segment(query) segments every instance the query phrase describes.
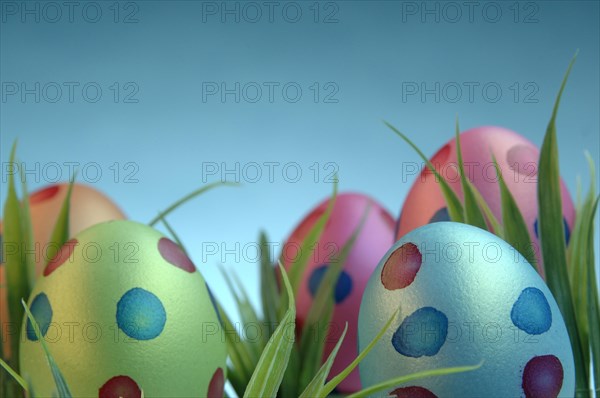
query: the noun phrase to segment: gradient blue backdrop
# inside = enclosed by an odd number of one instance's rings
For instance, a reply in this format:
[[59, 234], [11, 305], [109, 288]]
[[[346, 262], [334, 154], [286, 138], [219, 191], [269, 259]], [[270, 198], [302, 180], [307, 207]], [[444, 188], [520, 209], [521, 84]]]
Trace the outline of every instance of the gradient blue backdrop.
[[[177, 198], [202, 185], [203, 162], [225, 162], [229, 168], [249, 162], [298, 162], [304, 175], [297, 184], [286, 181], [279, 170], [271, 183], [265, 174], [258, 183], [245, 181], [242, 188], [220, 188], [179, 209], [169, 218], [218, 296], [227, 299], [222, 279], [215, 266], [222, 259], [214, 255], [203, 259], [202, 242], [251, 245], [263, 228], [274, 242], [281, 242], [312, 206], [331, 193], [332, 185], [324, 180], [324, 163], [333, 162], [339, 167], [340, 189], [365, 192], [376, 198], [397, 217], [411, 182], [402, 172], [402, 162], [418, 162], [416, 154], [381, 123], [387, 119], [409, 135], [429, 155], [452, 136], [455, 116], [460, 115], [462, 129], [489, 124], [509, 127], [540, 145], [557, 91], [570, 58], [578, 48], [580, 52], [563, 99], [558, 120], [561, 173], [574, 193], [577, 175], [589, 180], [583, 150], [588, 149], [599, 166], [599, 7], [597, 1], [478, 2], [471, 19], [461, 1], [447, 7], [444, 2], [346, 1], [318, 4], [319, 15], [315, 24], [314, 2], [296, 2], [283, 18], [284, 2], [278, 3], [271, 22], [261, 1], [262, 19], [252, 24], [256, 12], [240, 3], [240, 22], [227, 13], [221, 22], [222, 3], [147, 1], [119, 4], [116, 24], [113, 2], [98, 2], [86, 8], [86, 18], [82, 15], [83, 1], [74, 11], [72, 23], [63, 7], [62, 16], [36, 2], [2, 2], [1, 47], [2, 103], [0, 153], [6, 163], [11, 142], [19, 138], [18, 157], [31, 165], [38, 161], [42, 169], [50, 162], [98, 162], [104, 176], [94, 185], [111, 196], [133, 220], [146, 221]], [[203, 82], [249, 83], [258, 82], [298, 83], [304, 92], [297, 103], [284, 101], [279, 87], [271, 104], [264, 89], [260, 102], [234, 101], [230, 94], [223, 104], [216, 95], [203, 99]], [[58, 103], [10, 94], [10, 90], [24, 81], [27, 85], [72, 82], [96, 82], [103, 90], [102, 99], [95, 103], [86, 102], [77, 89], [71, 104], [66, 89]], [[448, 90], [438, 103], [432, 95], [403, 97], [403, 84], [425, 84], [477, 82], [480, 86], [471, 102], [465, 90], [458, 102], [446, 101], [456, 93]], [[223, 263], [236, 269], [257, 303], [258, 297], [257, 265], [228, 255]], [[481, 87], [490, 82], [502, 87], [502, 97], [495, 104], [482, 96]], [[136, 183], [125, 183], [126, 162], [137, 164]], [[337, 86], [336, 103], [324, 103], [323, 96]], [[137, 86], [136, 103], [123, 103], [123, 96], [132, 91]], [[119, 161], [122, 173], [116, 183], [110, 166]], [[317, 81], [322, 89], [316, 104], [310, 86]], [[120, 100], [115, 103], [110, 86], [119, 81]], [[311, 167], [317, 161], [322, 172], [315, 184]], [[40, 7], [39, 22], [22, 7], [36, 8]], [[38, 181], [28, 178], [31, 189], [44, 185], [43, 174]], [[296, 24], [289, 21], [298, 7], [303, 15]], [[102, 10], [100, 21], [91, 24], [96, 7]], [[420, 14], [424, 8], [439, 9], [440, 14]], [[4, 203], [6, 185], [4, 171], [0, 204]], [[519, 99], [515, 101], [513, 84], [519, 82]], [[534, 104], [523, 97], [535, 90]], [[123, 23], [126, 15], [138, 20], [134, 23]], [[327, 15], [338, 22], [323, 23]], [[47, 86], [46, 98], [55, 96]], [[219, 176], [203, 179], [214, 182]]]

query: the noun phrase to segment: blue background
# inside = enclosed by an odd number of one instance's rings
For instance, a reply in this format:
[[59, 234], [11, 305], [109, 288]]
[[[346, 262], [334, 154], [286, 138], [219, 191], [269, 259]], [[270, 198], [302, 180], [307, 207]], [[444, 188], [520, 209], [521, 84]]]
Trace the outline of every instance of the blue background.
[[[228, 297], [216, 266], [221, 256], [203, 256], [203, 241], [233, 248], [236, 242], [250, 250], [260, 229], [266, 229], [272, 242], [281, 242], [311, 208], [332, 192], [332, 184], [325, 179], [328, 161], [338, 166], [341, 191], [362, 191], [374, 197], [397, 217], [412, 180], [402, 174], [402, 162], [419, 162], [417, 155], [381, 123], [386, 119], [410, 135], [428, 156], [452, 137], [455, 116], [459, 114], [462, 130], [482, 125], [500, 125], [518, 131], [540, 146], [562, 76], [576, 49], [581, 51], [565, 92], [558, 120], [561, 171], [573, 194], [578, 175], [587, 183], [589, 178], [583, 152], [588, 149], [597, 163], [600, 158], [599, 126], [599, 6], [597, 1], [479, 2], [471, 17], [462, 2], [445, 2], [345, 1], [318, 4], [319, 14], [315, 23], [314, 2], [298, 2], [287, 6], [279, 1], [271, 21], [261, 1], [262, 16], [252, 23], [256, 10], [238, 2], [240, 15], [221, 15], [222, 3], [147, 1], [119, 4], [116, 24], [113, 1], [87, 6], [82, 1], [70, 19], [63, 7], [61, 16], [37, 2], [2, 2], [1, 61], [2, 96], [0, 154], [6, 163], [11, 143], [18, 137], [18, 157], [30, 165], [39, 162], [41, 171], [51, 162], [97, 162], [104, 174], [94, 185], [112, 197], [133, 220], [147, 221], [176, 199], [209, 181], [219, 180], [220, 175], [202, 178], [203, 162], [225, 163], [228, 168], [253, 162], [281, 162], [271, 183], [265, 169], [259, 182], [248, 181], [255, 174], [241, 175], [242, 188], [219, 188], [179, 209], [169, 218], [213, 289], [223, 301]], [[232, 95], [203, 97], [203, 82], [234, 84], [278, 82], [272, 103], [264, 85], [261, 99], [252, 104], [252, 85], [238, 103]], [[51, 103], [51, 85], [37, 104], [33, 96], [10, 95], [7, 90], [24, 82], [28, 85], [71, 82], [80, 84], [71, 103], [65, 87], [59, 102]], [[257, 263], [229, 255], [222, 262], [236, 270], [258, 303]], [[403, 97], [403, 88], [413, 83], [448, 88], [437, 102], [433, 95]], [[83, 98], [80, 87], [92, 81], [102, 88], [102, 98], [94, 103]], [[302, 88], [302, 97], [295, 103], [284, 98], [280, 87], [290, 82]], [[303, 172], [299, 182], [291, 183], [294, 173], [282, 176], [282, 166], [295, 161]], [[502, 89], [502, 97], [493, 103], [494, 91], [483, 93], [481, 88], [489, 83]], [[46, 184], [43, 175], [28, 178], [31, 190]], [[479, 85], [471, 102], [463, 82], [474, 82]], [[39, 23], [33, 15], [22, 15], [23, 7], [34, 7], [40, 7]], [[128, 161], [137, 166], [134, 183], [127, 183]], [[136, 88], [135, 103], [124, 103], [124, 96]], [[463, 87], [462, 96], [453, 103], [455, 83]], [[116, 180], [111, 166], [117, 161], [122, 172]], [[315, 103], [313, 83], [318, 82], [321, 96]], [[4, 170], [0, 203], [4, 203], [6, 186]], [[296, 9], [303, 11], [298, 23], [291, 23]], [[316, 183], [311, 165], [317, 163], [320, 172]], [[114, 81], [120, 84], [118, 101], [114, 100]], [[323, 100], [336, 87], [333, 104]], [[92, 22], [96, 8], [103, 12], [97, 23]], [[440, 11], [436, 14], [420, 14], [426, 8]], [[515, 100], [515, 83], [519, 83], [519, 98]], [[232, 301], [225, 306], [233, 312]], [[217, 14], [206, 13], [216, 7]]]

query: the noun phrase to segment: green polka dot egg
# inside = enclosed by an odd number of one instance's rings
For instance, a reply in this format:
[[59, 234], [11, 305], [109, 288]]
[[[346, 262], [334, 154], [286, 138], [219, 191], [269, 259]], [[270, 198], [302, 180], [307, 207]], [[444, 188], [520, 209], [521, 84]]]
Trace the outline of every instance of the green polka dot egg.
[[[49, 263], [33, 289], [28, 304], [46, 342], [74, 397], [126, 398], [147, 397], [223, 397], [227, 351], [213, 297], [202, 276], [178, 245], [150, 227], [130, 221], [111, 221], [93, 226], [67, 242]], [[31, 386], [30, 395], [38, 397], [56, 396], [56, 388], [41, 345], [30, 322], [25, 318], [20, 347], [21, 374]]]

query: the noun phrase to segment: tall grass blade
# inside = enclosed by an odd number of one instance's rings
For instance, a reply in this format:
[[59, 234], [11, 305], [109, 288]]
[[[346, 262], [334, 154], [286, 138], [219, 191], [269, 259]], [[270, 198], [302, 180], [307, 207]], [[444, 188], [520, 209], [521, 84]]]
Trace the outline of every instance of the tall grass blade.
[[[286, 369], [295, 339], [295, 320], [296, 314], [295, 305], [295, 301], [291, 285], [283, 266], [280, 261], [279, 266], [288, 297], [288, 308], [280, 324], [275, 331], [266, 346], [262, 354], [248, 386], [244, 394], [244, 398], [255, 397], [275, 397], [278, 391]], [[291, 325], [291, 334], [289, 329]]]
[[556, 119], [561, 97], [567, 81], [568, 76], [575, 60], [576, 55], [569, 65], [559, 91], [541, 149], [538, 176], [538, 204], [539, 212], [538, 217], [541, 246], [547, 283], [555, 297], [564, 319], [568, 330], [574, 357], [576, 376], [576, 391], [588, 391], [588, 364], [585, 363], [582, 351], [589, 347], [582, 347], [579, 336], [577, 321], [567, 273], [566, 250], [560, 184], [558, 148], [556, 129]]
[[441, 189], [448, 207], [448, 211], [451, 219], [457, 222], [464, 222], [464, 210], [461, 201], [443, 177], [437, 171], [434, 166], [419, 148], [406, 136], [389, 123], [384, 122], [388, 128], [389, 128], [399, 136], [413, 148], [425, 163], [430, 171], [435, 175], [437, 181], [439, 181]]

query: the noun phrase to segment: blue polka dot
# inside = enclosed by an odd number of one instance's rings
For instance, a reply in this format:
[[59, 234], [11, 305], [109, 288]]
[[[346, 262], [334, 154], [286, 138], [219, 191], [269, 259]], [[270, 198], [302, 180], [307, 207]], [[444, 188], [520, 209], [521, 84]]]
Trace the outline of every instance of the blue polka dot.
[[544, 294], [537, 288], [530, 287], [523, 290], [511, 310], [511, 319], [515, 326], [529, 334], [534, 335], [542, 334], [550, 329], [552, 322], [552, 316], [550, 307]]
[[[47, 295], [44, 293], [39, 293], [31, 303], [30, 310], [34, 318], [40, 329], [41, 335], [45, 336], [52, 320], [53, 311]], [[29, 319], [27, 319], [27, 338], [31, 341], [38, 341], [33, 325]]]
[[215, 297], [214, 297], [210, 288], [206, 282], [205, 283], [206, 287], [212, 304], [218, 318], [220, 324], [223, 325], [222, 319], [220, 313], [218, 309], [217, 303]]
[[[568, 246], [570, 239], [570, 229], [566, 219], [563, 216], [563, 222], [565, 237], [565, 241]], [[534, 222], [534, 231], [535, 235], [539, 240], [538, 223], [538, 219], [536, 218]]]
[[[336, 304], [345, 300], [349, 295], [351, 293], [353, 284], [349, 274], [342, 270], [338, 278], [335, 289], [334, 296]], [[316, 296], [319, 287], [328, 269], [328, 265], [323, 265], [314, 269], [314, 270], [310, 276], [308, 283], [310, 292], [313, 298]]]
[[116, 315], [118, 327], [128, 336], [138, 340], [149, 340], [155, 338], [161, 334], [166, 322], [166, 312], [159, 298], [155, 295], [141, 288], [133, 288], [125, 293], [118, 302]]
[[438, 310], [432, 307], [423, 307], [406, 317], [394, 334], [392, 338], [392, 343], [397, 352], [408, 357], [418, 358], [424, 356], [433, 356], [437, 354], [445, 342], [447, 337], [448, 327], [448, 320], [445, 314]]
[[441, 222], [446, 221], [451, 221], [449, 215], [448, 210], [445, 206], [437, 211], [436, 212], [431, 218], [429, 221], [429, 223]]

